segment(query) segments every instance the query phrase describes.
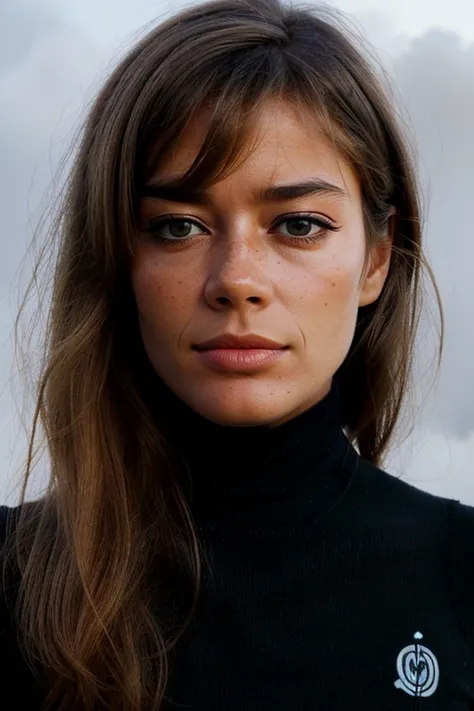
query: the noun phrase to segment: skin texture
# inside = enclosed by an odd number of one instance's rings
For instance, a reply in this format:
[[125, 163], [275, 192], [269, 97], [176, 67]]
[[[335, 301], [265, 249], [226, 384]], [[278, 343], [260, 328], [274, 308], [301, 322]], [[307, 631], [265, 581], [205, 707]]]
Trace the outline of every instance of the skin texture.
[[[307, 409], [328, 394], [332, 377], [347, 355], [354, 334], [358, 308], [376, 300], [382, 289], [390, 263], [390, 238], [372, 251], [367, 269], [363, 275], [366, 246], [363, 223], [360, 186], [354, 171], [325, 141], [314, 120], [295, 112], [288, 104], [274, 101], [263, 106], [255, 126], [256, 147], [233, 172], [208, 189], [209, 206], [152, 198], [140, 199], [141, 232], [137, 236], [136, 253], [132, 268], [132, 282], [145, 349], [156, 372], [175, 393], [198, 413], [215, 422], [236, 426], [253, 425], [278, 425]], [[192, 345], [229, 332], [235, 334], [256, 334], [277, 341], [288, 348], [276, 362], [259, 372], [217, 371], [209, 367]], [[198, 151], [207, 124], [203, 116], [188, 128], [179, 145], [161, 166], [153, 178], [176, 178], [185, 171]], [[324, 194], [309, 195], [282, 201], [261, 202], [256, 192], [270, 185], [293, 184], [317, 177], [345, 190], [347, 197]], [[167, 237], [184, 234], [192, 236], [182, 241], [157, 241], [147, 227], [152, 218], [171, 215], [198, 222], [159, 227]], [[322, 237], [314, 242], [297, 241], [303, 227], [294, 219], [301, 211], [330, 222], [340, 229], [323, 233], [318, 225], [304, 223], [305, 233]], [[294, 221], [280, 223], [282, 217]]]

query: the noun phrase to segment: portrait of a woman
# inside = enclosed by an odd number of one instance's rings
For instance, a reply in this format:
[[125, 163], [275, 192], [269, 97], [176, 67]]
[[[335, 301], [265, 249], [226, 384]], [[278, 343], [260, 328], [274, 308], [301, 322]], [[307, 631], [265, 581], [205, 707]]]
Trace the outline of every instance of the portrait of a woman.
[[431, 274], [423, 249], [418, 178], [412, 157], [383, 81], [366, 56], [326, 9], [271, 0], [214, 0], [183, 9], [148, 31], [108, 76], [89, 111], [53, 232], [56, 257], [42, 371], [24, 480], [27, 484], [37, 430], [44, 431], [51, 465], [47, 491], [38, 499], [0, 508], [1, 579], [0, 612], [0, 675], [5, 708], [71, 711], [404, 711], [467, 711], [474, 708], [474, 507], [421, 490], [383, 469], [409, 383], [424, 273]]

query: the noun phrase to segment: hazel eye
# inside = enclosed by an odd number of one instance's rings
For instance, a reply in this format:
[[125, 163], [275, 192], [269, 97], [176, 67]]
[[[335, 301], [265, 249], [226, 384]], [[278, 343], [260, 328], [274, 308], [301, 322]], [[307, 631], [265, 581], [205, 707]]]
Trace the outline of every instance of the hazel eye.
[[286, 220], [280, 223], [280, 225], [286, 224], [291, 236], [299, 237], [304, 236], [308, 236], [311, 232], [311, 227], [317, 227], [316, 233], [324, 228], [319, 225], [313, 220], [307, 218], [299, 217], [295, 217]]
[[[204, 229], [202, 226], [192, 220], [186, 218], [170, 217], [162, 217], [152, 220], [149, 224], [147, 230], [156, 239], [168, 241], [181, 241], [203, 233]], [[191, 230], [195, 228], [194, 232]]]
[[326, 237], [329, 231], [336, 231], [341, 229], [322, 217], [305, 214], [297, 214], [295, 215], [286, 216], [278, 221], [273, 230], [283, 225], [287, 225], [287, 232], [279, 232], [284, 237], [297, 243], [307, 243], [316, 242]]

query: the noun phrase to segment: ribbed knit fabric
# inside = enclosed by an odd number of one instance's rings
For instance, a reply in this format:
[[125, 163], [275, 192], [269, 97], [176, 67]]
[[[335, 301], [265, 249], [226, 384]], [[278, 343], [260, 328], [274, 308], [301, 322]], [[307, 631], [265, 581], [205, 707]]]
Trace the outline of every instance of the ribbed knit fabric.
[[[455, 585], [450, 581], [449, 514], [454, 503], [422, 492], [362, 460], [343, 434], [338, 384], [335, 380], [330, 394], [307, 412], [275, 429], [222, 427], [211, 423], [179, 404], [171, 414], [171, 422], [181, 436], [181, 451], [191, 470], [192, 488], [188, 495], [208, 559], [197, 615], [172, 657], [167, 710], [218, 711], [328, 711], [428, 709], [444, 711], [474, 708], [474, 657], [468, 640], [461, 634], [453, 601]], [[474, 535], [474, 509], [465, 509]], [[437, 660], [430, 668], [430, 654], [421, 655], [423, 645]]]
[[338, 384], [334, 379], [331, 391], [323, 400], [302, 414], [277, 427], [235, 427], [218, 425], [200, 416], [175, 397], [167, 393], [166, 407], [168, 433], [191, 472], [188, 494], [197, 524], [207, 529], [217, 527], [220, 534], [239, 538], [243, 535], [265, 537], [296, 532], [302, 524], [312, 526], [334, 506], [347, 487], [356, 466], [357, 458], [341, 427], [340, 397]]
[[[452, 500], [430, 495], [362, 460], [344, 435], [337, 382], [327, 397], [308, 411], [277, 428], [225, 428], [206, 421], [172, 396], [166, 409], [167, 427], [191, 473], [184, 484], [206, 556], [197, 614], [170, 656], [170, 677], [164, 711], [466, 711], [474, 709], [474, 508]], [[39, 711], [44, 695], [32, 686], [31, 674], [22, 661], [7, 613], [0, 597], [0, 670], [4, 707]], [[8, 507], [0, 507], [0, 546], [4, 532]]]

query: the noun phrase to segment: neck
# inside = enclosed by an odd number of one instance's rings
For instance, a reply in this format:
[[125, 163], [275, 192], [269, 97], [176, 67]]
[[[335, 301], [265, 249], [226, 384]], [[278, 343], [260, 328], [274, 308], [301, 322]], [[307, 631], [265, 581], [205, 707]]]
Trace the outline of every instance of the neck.
[[351, 448], [342, 428], [339, 385], [334, 378], [331, 389], [323, 399], [304, 412], [276, 427], [234, 427], [216, 424], [198, 414], [168, 390], [164, 399], [160, 399], [166, 419], [162, 424], [174, 450], [178, 453], [190, 476], [185, 481], [184, 486], [193, 515], [201, 525], [230, 525], [234, 530], [257, 527], [268, 531], [277, 526], [293, 523], [306, 515], [313, 517], [329, 507], [347, 483], [347, 473], [342, 465]]

